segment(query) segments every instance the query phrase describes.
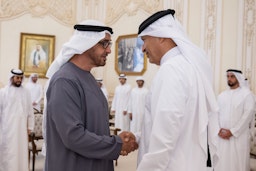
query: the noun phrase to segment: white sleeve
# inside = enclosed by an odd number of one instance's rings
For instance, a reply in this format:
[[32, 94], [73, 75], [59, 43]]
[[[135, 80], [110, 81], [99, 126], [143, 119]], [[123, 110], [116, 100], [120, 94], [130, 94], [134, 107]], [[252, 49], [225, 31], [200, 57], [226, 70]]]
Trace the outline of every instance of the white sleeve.
[[[172, 76], [168, 75], [169, 79], [164, 79], [164, 73], [160, 73], [162, 74], [161, 79], [158, 79], [158, 86], [153, 89], [158, 92], [152, 94], [152, 106], [155, 106], [155, 109], [152, 109], [152, 131], [149, 140], [149, 148], [148, 152], [143, 156], [142, 160], [139, 165], [137, 171], [148, 171], [165, 170], [168, 166], [171, 157], [170, 154], [174, 149], [177, 143], [177, 141], [181, 133], [182, 121], [183, 117], [185, 114], [185, 105], [186, 89], [182, 85], [178, 83], [182, 81], [177, 76], [173, 75]], [[168, 69], [167, 73], [171, 73]]]
[[115, 92], [113, 97], [111, 107], [111, 111], [115, 111], [116, 109], [116, 97], [118, 92], [118, 88], [115, 88]]
[[132, 113], [132, 102], [133, 98], [132, 100], [133, 95], [132, 97], [133, 90], [132, 89], [129, 100], [128, 101], [128, 106], [127, 111], [128, 113]]
[[27, 110], [28, 116], [27, 114], [28, 118], [28, 129], [32, 131], [34, 128], [34, 114], [32, 105], [31, 98], [29, 91], [26, 89], [25, 89], [27, 93], [26, 92], [27, 101], [26, 105], [27, 104]]
[[2, 127], [3, 123], [2, 122], [2, 103], [3, 101], [2, 92], [0, 89], [0, 145], [2, 142]]
[[247, 130], [253, 118], [253, 115], [255, 115], [255, 100], [253, 94], [249, 94], [245, 99], [244, 108], [244, 112], [241, 118], [237, 124], [234, 125], [236, 126], [230, 129], [232, 130], [230, 130], [235, 137], [241, 136], [240, 135], [246, 128]]
[[39, 89], [40, 92], [38, 97], [35, 101], [37, 104], [40, 103], [40, 102], [42, 98], [44, 93], [43, 94], [43, 89], [41, 85], [39, 85], [40, 87], [40, 91]]

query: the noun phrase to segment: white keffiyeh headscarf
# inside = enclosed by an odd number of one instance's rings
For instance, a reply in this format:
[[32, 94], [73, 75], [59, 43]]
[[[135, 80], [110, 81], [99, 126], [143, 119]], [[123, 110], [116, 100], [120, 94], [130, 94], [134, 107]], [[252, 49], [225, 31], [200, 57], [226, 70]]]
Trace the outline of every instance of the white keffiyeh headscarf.
[[[12, 78], [15, 76], [20, 76], [24, 77], [24, 75], [22, 74], [24, 74], [22, 70], [18, 69], [12, 69], [9, 74], [8, 79], [9, 81], [8, 86], [11, 86], [12, 84]], [[22, 81], [20, 82], [23, 82], [23, 78]]]
[[232, 69], [228, 69], [230, 70], [227, 70], [227, 74], [230, 73], [234, 74], [239, 83], [240, 88], [241, 87], [244, 87], [249, 88], [247, 85], [245, 78], [241, 71]]
[[[51, 78], [56, 71], [60, 69], [61, 66], [67, 62], [76, 54], [81, 54], [95, 45], [102, 39], [104, 38], [106, 33], [111, 34], [108, 30], [100, 31], [102, 32], [92, 31], [83, 31], [75, 30], [73, 35], [68, 42], [65, 43], [60, 51], [60, 52], [49, 68], [46, 74], [46, 77]], [[80, 25], [84, 25], [101, 26], [105, 27], [106, 26], [102, 23], [98, 21], [94, 20], [86, 20], [82, 22], [81, 21]]]
[[38, 74], [36, 73], [32, 73], [29, 78], [28, 82], [33, 83], [33, 82], [32, 78], [37, 77], [38, 79]]

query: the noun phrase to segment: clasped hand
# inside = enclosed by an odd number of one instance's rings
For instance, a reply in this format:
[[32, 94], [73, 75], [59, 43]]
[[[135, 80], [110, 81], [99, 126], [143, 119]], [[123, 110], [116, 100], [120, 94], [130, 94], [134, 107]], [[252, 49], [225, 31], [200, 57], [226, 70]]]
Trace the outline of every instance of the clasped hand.
[[122, 139], [123, 143], [122, 148], [120, 154], [124, 156], [128, 155], [131, 152], [137, 149], [138, 147], [138, 143], [137, 145], [136, 139], [133, 133], [126, 131], [124, 131], [120, 133], [119, 136]]
[[230, 130], [222, 128], [221, 128], [218, 134], [221, 138], [229, 140], [228, 139], [232, 136], [233, 136]]

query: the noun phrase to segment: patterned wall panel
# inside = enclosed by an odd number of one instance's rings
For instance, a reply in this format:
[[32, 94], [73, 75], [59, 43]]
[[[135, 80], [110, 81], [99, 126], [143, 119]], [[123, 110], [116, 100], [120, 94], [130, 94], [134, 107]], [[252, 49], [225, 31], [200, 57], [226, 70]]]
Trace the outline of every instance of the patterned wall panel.
[[151, 14], [159, 10], [161, 10], [163, 9], [163, 5], [162, 0], [139, 0], [141, 1], [135, 0], [122, 0], [122, 3], [120, 3], [120, 0], [108, 0], [107, 2], [106, 23], [108, 25], [110, 25], [114, 23], [124, 15], [132, 16], [137, 14], [136, 13], [140, 10], [142, 10], [149, 14]]
[[78, 14], [77, 17], [78, 21], [84, 20], [87, 19], [94, 19], [99, 20], [104, 22], [106, 14], [105, 16], [106, 11], [105, 8], [105, 4], [109, 1], [107, 0], [83, 0], [82, 3], [79, 3], [78, 1], [77, 7], [81, 10], [76, 13]]
[[10, 0], [1, 0], [0, 3], [0, 20], [7, 20], [18, 17], [24, 14], [29, 13], [34, 16], [39, 17], [46, 16], [44, 15], [49, 15], [56, 19], [59, 22], [63, 24], [69, 25], [73, 25], [76, 21], [76, 1], [70, 0]]
[[213, 76], [214, 86], [215, 92], [218, 93], [219, 91], [219, 85], [220, 77], [219, 79], [220, 71], [220, 48], [221, 44], [220, 40], [221, 34], [221, 25], [220, 27], [221, 21], [221, 11], [222, 6], [221, 5], [221, 1], [215, 0], [202, 0], [202, 20], [201, 33], [202, 31], [201, 37], [201, 41], [203, 48], [206, 52], [208, 56], [210, 59], [214, 72], [214, 78]]
[[240, 15], [238, 25], [237, 27], [240, 28], [240, 32], [238, 32], [238, 36], [240, 39], [238, 42], [238, 52], [237, 54], [238, 64], [244, 73], [244, 75], [248, 78], [251, 88], [255, 93], [256, 91], [256, 39], [256, 0], [240, 0], [240, 9], [239, 13]]
[[167, 8], [174, 9], [175, 11], [175, 16], [179, 21], [181, 23], [185, 30], [187, 29], [188, 21], [188, 0], [178, 0], [172, 1], [168, 0], [164, 0], [164, 9], [169, 9]]

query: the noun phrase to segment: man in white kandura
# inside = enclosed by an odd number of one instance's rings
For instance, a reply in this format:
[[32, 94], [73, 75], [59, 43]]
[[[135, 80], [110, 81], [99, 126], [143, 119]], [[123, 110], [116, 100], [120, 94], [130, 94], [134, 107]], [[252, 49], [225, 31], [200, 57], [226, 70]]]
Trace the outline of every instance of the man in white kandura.
[[10, 75], [9, 80], [9, 84], [5, 87], [0, 90], [0, 137], [0, 171], [29, 171], [28, 160], [28, 134], [33, 130], [34, 126], [34, 115], [29, 92], [27, 89], [22, 86], [23, 74], [22, 70], [16, 69], [12, 69]]
[[130, 121], [129, 116], [127, 112], [128, 108], [128, 104], [131, 90], [131, 85], [127, 83], [126, 84], [127, 78], [128, 77], [124, 74], [120, 74], [119, 77], [120, 85], [118, 85], [115, 89], [115, 91], [111, 107], [111, 110], [114, 114], [115, 112], [115, 127], [119, 128], [123, 131], [129, 131], [130, 129]]
[[145, 108], [145, 101], [148, 90], [144, 85], [144, 78], [142, 77], [137, 77], [136, 80], [137, 85], [136, 87], [132, 89], [131, 94], [129, 99], [128, 112], [130, 119], [131, 119], [130, 124], [130, 131], [134, 133], [140, 132], [141, 130], [142, 121], [144, 116]]
[[25, 88], [27, 88], [30, 92], [32, 104], [33, 108], [37, 110], [39, 112], [41, 112], [41, 102], [43, 95], [43, 90], [42, 85], [37, 82], [38, 80], [38, 74], [36, 73], [32, 73], [29, 78], [28, 82], [25, 86]]
[[201, 171], [212, 170], [216, 163], [218, 158], [217, 153], [218, 128], [217, 117], [218, 106], [212, 85], [212, 72], [210, 63], [205, 53], [188, 39], [182, 27], [175, 17], [175, 10], [167, 9], [169, 10], [160, 11], [154, 14], [144, 21], [139, 27], [138, 37], [141, 37], [144, 43], [142, 48], [143, 52], [148, 56], [149, 62], [160, 66], [158, 71], [152, 82], [146, 101], [146, 111], [144, 117], [141, 137], [136, 137], [139, 142], [139, 162], [137, 171]]
[[106, 88], [103, 84], [103, 79], [101, 78], [96, 78], [96, 81], [101, 89], [103, 93], [107, 100], [108, 102], [108, 92]]
[[253, 94], [246, 85], [244, 77], [240, 70], [233, 69], [229, 69], [227, 72], [227, 83], [229, 88], [221, 93], [218, 97], [218, 103], [220, 108], [219, 117], [219, 121], [220, 129], [218, 134], [220, 138], [220, 159], [216, 168], [214, 171], [249, 171], [250, 147], [250, 129], [249, 127], [255, 113], [255, 99]]
[[32, 62], [34, 68], [35, 67], [39, 67], [40, 61], [45, 61], [47, 57], [46, 53], [40, 44], [36, 44], [34, 51], [33, 49], [30, 55], [30, 58]]

